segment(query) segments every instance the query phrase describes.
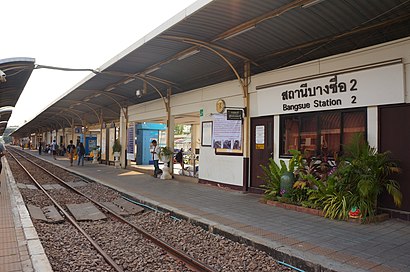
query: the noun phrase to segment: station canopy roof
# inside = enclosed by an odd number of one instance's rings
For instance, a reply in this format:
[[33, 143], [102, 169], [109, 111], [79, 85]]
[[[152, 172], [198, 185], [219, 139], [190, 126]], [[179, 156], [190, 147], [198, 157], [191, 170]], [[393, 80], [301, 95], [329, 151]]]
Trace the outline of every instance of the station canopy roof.
[[9, 58], [7, 59], [0, 59], [0, 70], [6, 74], [6, 82], [0, 82], [0, 135], [3, 135], [4, 130], [7, 126], [7, 123], [11, 115], [13, 107], [15, 106], [23, 90], [29, 79], [34, 68], [35, 59], [29, 58]]
[[[245, 62], [250, 62], [252, 75], [292, 65], [406, 37], [410, 35], [410, 0], [267, 0], [199, 0], [110, 60], [71, 89], [60, 99], [14, 133], [25, 134], [47, 128], [59, 128], [59, 124], [70, 127], [68, 120], [75, 118], [76, 125], [81, 124], [80, 119], [90, 124], [98, 124], [101, 111], [105, 123], [119, 118], [121, 106], [136, 104], [160, 98], [159, 94], [152, 88], [151, 83], [165, 96], [167, 89], [171, 88], [173, 94], [184, 92], [237, 78], [231, 68], [216, 52], [224, 56], [242, 76]], [[135, 90], [142, 90], [143, 95], [138, 97]], [[142, 79], [149, 81], [145, 87]]]

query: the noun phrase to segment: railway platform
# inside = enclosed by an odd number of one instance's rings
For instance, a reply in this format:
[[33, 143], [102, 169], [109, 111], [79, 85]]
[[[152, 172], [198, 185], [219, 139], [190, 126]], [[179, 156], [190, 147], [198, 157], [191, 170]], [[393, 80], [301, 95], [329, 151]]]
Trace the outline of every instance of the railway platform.
[[130, 199], [180, 218], [186, 219], [205, 228], [214, 233], [223, 235], [233, 240], [249, 244], [268, 252], [277, 259], [294, 265], [305, 270], [316, 271], [410, 271], [410, 223], [394, 219], [372, 224], [361, 224], [329, 220], [321, 217], [275, 207], [260, 203], [261, 195], [249, 194], [208, 185], [172, 180], [161, 180], [133, 170], [125, 169], [115, 169], [114, 167], [86, 162], [84, 166], [71, 166], [66, 158], [60, 157], [56, 160], [47, 154], [39, 156], [36, 151], [25, 151], [36, 156], [60, 166], [72, 172], [120, 191]]
[[0, 272], [19, 272], [17, 271], [28, 272], [37, 271], [45, 272], [52, 271], [51, 267], [42, 247], [36, 231], [33, 225], [20, 193], [17, 188], [5, 157], [1, 159], [4, 160], [3, 167], [0, 177]]

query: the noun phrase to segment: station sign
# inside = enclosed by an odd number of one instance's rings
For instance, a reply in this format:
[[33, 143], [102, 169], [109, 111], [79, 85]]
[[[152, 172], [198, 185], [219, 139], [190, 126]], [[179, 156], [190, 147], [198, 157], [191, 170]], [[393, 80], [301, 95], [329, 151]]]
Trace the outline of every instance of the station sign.
[[260, 115], [275, 114], [283, 114], [352, 108], [402, 103], [405, 103], [404, 78], [404, 68], [402, 63], [397, 64], [389, 65], [349, 72], [341, 72], [328, 76], [314, 78], [287, 84], [274, 86], [262, 89], [258, 93], [258, 109]]
[[242, 120], [243, 118], [243, 111], [241, 110], [227, 110], [227, 120]]

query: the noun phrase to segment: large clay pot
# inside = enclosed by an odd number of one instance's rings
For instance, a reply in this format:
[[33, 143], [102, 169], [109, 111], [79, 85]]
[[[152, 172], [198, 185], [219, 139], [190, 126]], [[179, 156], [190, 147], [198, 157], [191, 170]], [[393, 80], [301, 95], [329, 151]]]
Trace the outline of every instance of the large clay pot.
[[294, 177], [293, 173], [289, 172], [286, 172], [281, 176], [280, 181], [280, 193], [282, 196], [286, 196], [290, 194], [291, 193], [294, 181]]

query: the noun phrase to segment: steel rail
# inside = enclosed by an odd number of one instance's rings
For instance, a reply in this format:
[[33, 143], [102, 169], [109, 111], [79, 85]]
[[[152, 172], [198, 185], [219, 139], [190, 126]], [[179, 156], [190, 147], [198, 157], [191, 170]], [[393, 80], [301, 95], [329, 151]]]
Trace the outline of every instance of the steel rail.
[[[30, 178], [36, 185], [53, 203], [59, 210], [78, 231], [80, 231], [92, 245], [103, 257], [116, 271], [120, 272], [124, 272], [124, 270], [117, 264], [115, 262], [94, 240], [94, 239], [85, 232], [78, 224], [75, 219], [68, 214], [52, 197], [53, 196], [49, 195], [42, 185], [38, 182], [22, 164], [12, 153], [13, 152], [8, 152], [13, 158], [21, 167], [28, 175]], [[30, 160], [23, 156], [24, 155], [18, 154], [22, 157], [29, 161], [31, 161]], [[19, 153], [14, 150], [14, 152]]]
[[[196, 271], [205, 272], [216, 272], [212, 268], [205, 264], [193, 258], [187, 254], [173, 247], [166, 242], [156, 237], [133, 223], [128, 221], [122, 216], [103, 205], [91, 198], [72, 186], [68, 184], [63, 180], [48, 170], [23, 155], [19, 154], [21, 156], [47, 173], [56, 179], [65, 186], [92, 202], [102, 209], [106, 210], [108, 212], [121, 221], [127, 224], [135, 229], [139, 233], [154, 243], [168, 252], [169, 254], [182, 261], [190, 268]], [[66, 170], [60, 167], [61, 169]]]

